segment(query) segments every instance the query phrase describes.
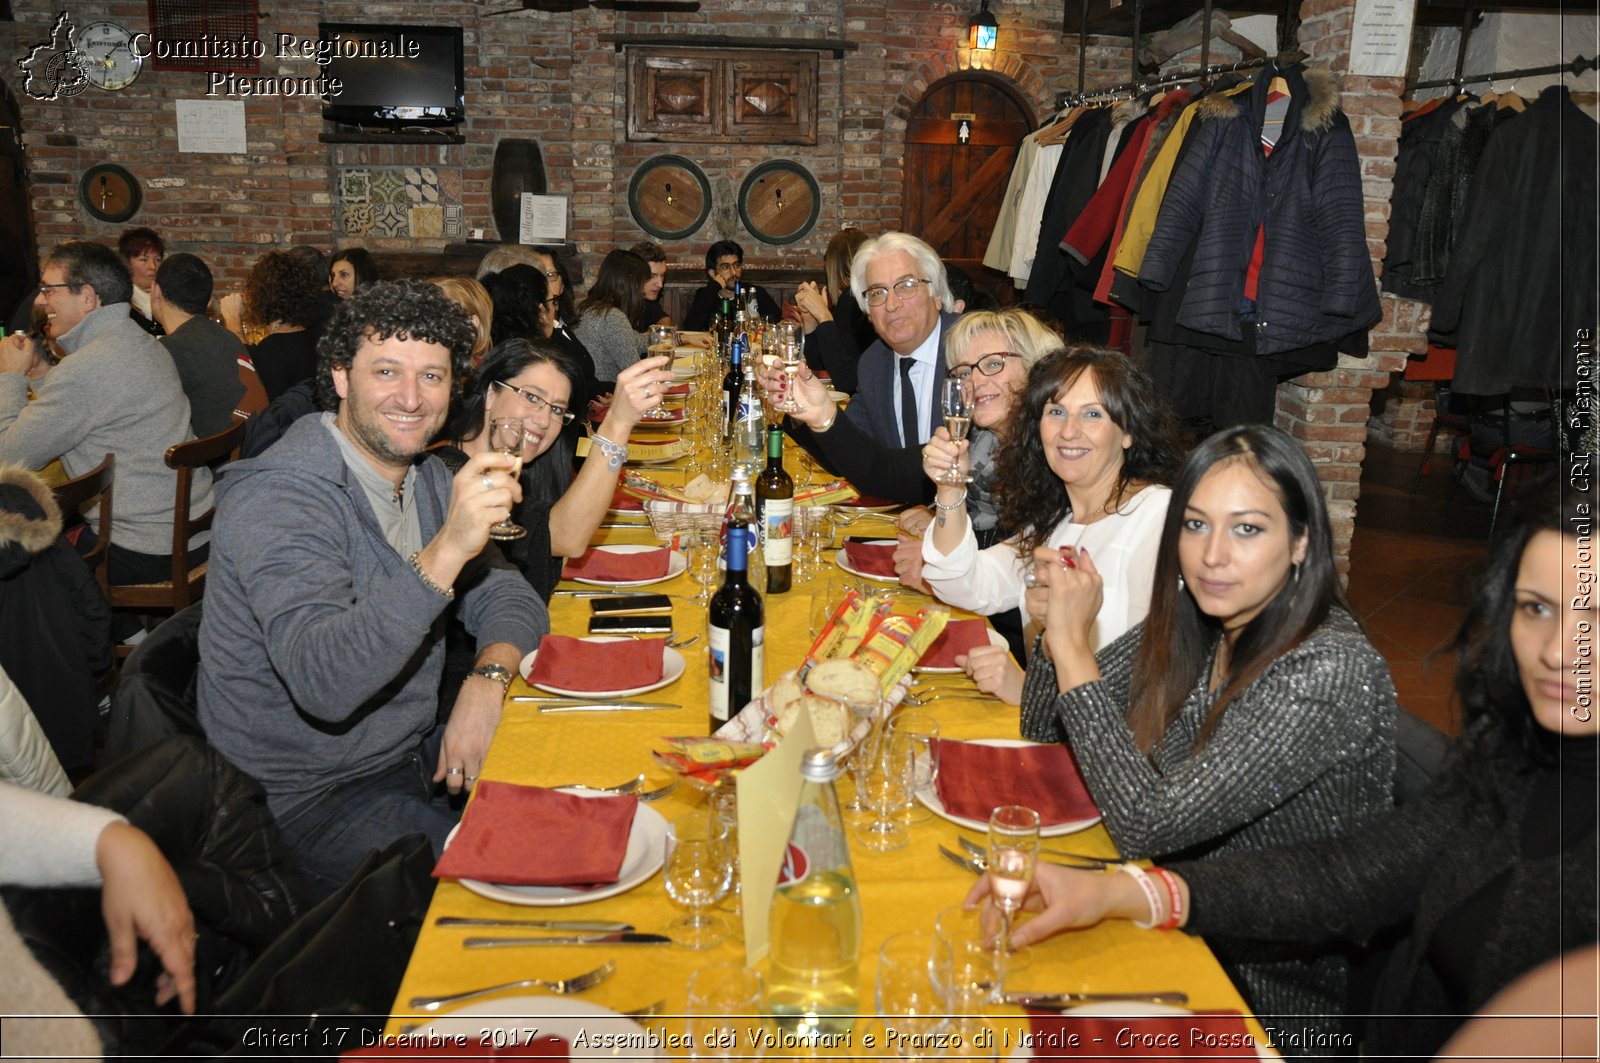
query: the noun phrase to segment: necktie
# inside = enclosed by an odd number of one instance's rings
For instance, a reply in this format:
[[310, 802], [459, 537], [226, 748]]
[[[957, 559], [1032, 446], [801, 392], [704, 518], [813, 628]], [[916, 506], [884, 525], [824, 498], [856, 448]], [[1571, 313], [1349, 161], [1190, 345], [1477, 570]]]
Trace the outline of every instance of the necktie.
[[921, 445], [916, 397], [911, 376], [911, 370], [915, 361], [908, 357], [899, 357], [900, 384], [900, 399], [902, 438], [904, 445], [909, 447]]

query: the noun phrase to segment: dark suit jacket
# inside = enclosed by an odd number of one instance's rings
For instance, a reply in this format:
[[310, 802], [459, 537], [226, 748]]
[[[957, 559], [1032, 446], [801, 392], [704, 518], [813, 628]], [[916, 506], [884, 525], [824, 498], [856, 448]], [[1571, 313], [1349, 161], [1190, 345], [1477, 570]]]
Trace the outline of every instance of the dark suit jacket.
[[[843, 415], [869, 435], [892, 447], [902, 446], [897, 426], [894, 393], [894, 379], [897, 372], [898, 357], [880, 338], [863, 352], [858, 367], [859, 389]], [[949, 328], [959, 318], [958, 314], [941, 312], [939, 348], [932, 391], [933, 397], [924, 435], [930, 435], [942, 422], [939, 397], [947, 370], [944, 350]]]

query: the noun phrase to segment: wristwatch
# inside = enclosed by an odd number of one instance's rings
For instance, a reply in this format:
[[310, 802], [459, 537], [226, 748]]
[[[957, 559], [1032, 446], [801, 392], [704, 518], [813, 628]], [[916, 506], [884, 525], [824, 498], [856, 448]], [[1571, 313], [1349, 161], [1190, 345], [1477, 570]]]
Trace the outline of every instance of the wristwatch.
[[504, 690], [508, 690], [511, 683], [515, 677], [513, 672], [501, 665], [489, 663], [476, 666], [467, 673], [468, 676], [477, 676], [487, 678], [498, 682]]

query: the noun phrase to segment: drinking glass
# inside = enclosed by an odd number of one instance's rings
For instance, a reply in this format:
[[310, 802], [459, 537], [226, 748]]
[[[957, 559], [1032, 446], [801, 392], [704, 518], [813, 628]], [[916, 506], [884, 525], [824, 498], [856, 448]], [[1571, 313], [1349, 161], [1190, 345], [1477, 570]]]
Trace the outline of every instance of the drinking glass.
[[803, 408], [795, 399], [795, 382], [803, 360], [801, 344], [786, 335], [781, 340], [779, 346], [782, 367], [785, 374], [785, 382], [783, 399], [773, 407], [776, 410], [788, 413], [802, 412]]
[[952, 962], [949, 946], [930, 931], [918, 930], [893, 935], [884, 941], [879, 951], [876, 985], [876, 1008], [887, 1032], [885, 1046], [901, 1058], [919, 1058], [944, 1054], [938, 1043], [950, 1020], [950, 1000], [948, 992]]
[[1006, 972], [1025, 966], [1026, 961], [1010, 952], [1010, 936], [1014, 917], [1021, 908], [1033, 879], [1038, 859], [1040, 818], [1035, 810], [1020, 805], [1005, 805], [994, 808], [989, 821], [987, 859], [992, 901], [1000, 917], [1000, 928], [994, 950], [1000, 975], [997, 986], [1002, 983]]
[[729, 908], [737, 917], [742, 911], [742, 886], [739, 861], [737, 791], [732, 779], [722, 781], [709, 795], [707, 803], [708, 815], [725, 829], [725, 848], [731, 869], [731, 885], [729, 893], [733, 901]]
[[825, 505], [805, 506], [808, 513], [807, 531], [802, 541], [803, 548], [809, 555], [809, 564], [813, 571], [820, 571], [825, 562], [824, 555], [828, 547], [832, 545], [833, 533], [835, 525], [835, 509], [831, 506]]
[[915, 793], [934, 790], [938, 773], [938, 744], [940, 732], [938, 723], [931, 715], [915, 712], [899, 712], [890, 720], [891, 741], [903, 746], [912, 758], [912, 780], [907, 802], [901, 814], [906, 823], [924, 822], [932, 817], [931, 811], [915, 799]]
[[[668, 360], [666, 367], [669, 371], [673, 364], [678, 339], [676, 331], [671, 326], [661, 325], [654, 325], [650, 328], [646, 357], [665, 356]], [[644, 417], [651, 419], [664, 419], [672, 416], [659, 401], [655, 407], [644, 413]]]
[[721, 963], [702, 968], [690, 977], [687, 987], [686, 1029], [689, 1055], [697, 1059], [758, 1059], [764, 1052], [764, 1034], [770, 1020], [764, 1015], [765, 987], [761, 974], [738, 963]]
[[954, 1019], [950, 1029], [973, 1052], [981, 1051], [976, 1047], [989, 1031], [989, 1026], [982, 1016], [985, 1006], [993, 1002], [1000, 975], [994, 950], [986, 945], [980, 910], [956, 905], [942, 910], [936, 918], [935, 935], [950, 949], [951, 965], [946, 989]]
[[904, 848], [909, 842], [909, 830], [901, 819], [902, 808], [910, 796], [913, 759], [913, 751], [908, 744], [895, 742], [886, 730], [867, 752], [867, 763], [858, 778], [860, 794], [872, 817], [858, 826], [858, 839], [863, 847], [879, 853]]
[[[524, 435], [524, 424], [522, 418], [493, 418], [490, 423], [489, 446], [496, 452], [514, 456], [517, 460], [510, 474], [514, 482], [520, 474]], [[509, 518], [490, 526], [489, 534], [494, 540], [507, 541], [518, 539], [526, 535], [528, 531]]]
[[680, 542], [689, 552], [690, 571], [692, 578], [699, 588], [691, 600], [700, 604], [710, 603], [711, 589], [717, 578], [720, 542], [717, 533], [704, 528], [692, 528], [682, 535]]
[[[973, 387], [970, 378], [957, 378], [947, 377], [943, 382], [942, 405], [945, 426], [953, 442], [958, 444], [966, 440], [970, 429], [973, 403]], [[949, 484], [969, 483], [972, 479], [970, 474], [962, 475], [957, 462], [953, 462], [950, 468], [942, 478], [942, 482]]]
[[732, 871], [727, 851], [725, 828], [703, 810], [683, 817], [671, 824], [666, 835], [663, 880], [668, 897], [678, 905], [689, 909], [689, 913], [670, 924], [675, 942], [689, 949], [705, 949], [721, 943], [725, 937], [722, 920], [703, 911], [722, 899], [730, 888]]

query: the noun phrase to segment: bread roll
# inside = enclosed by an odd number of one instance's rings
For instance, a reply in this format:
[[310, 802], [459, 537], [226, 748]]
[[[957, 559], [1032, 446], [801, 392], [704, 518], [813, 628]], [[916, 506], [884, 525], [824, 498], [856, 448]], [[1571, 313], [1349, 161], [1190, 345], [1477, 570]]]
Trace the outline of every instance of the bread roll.
[[809, 713], [814, 734], [819, 745], [833, 746], [843, 741], [849, 732], [851, 718], [846, 708], [837, 702], [813, 695], [802, 695], [787, 704], [777, 715], [776, 730], [785, 735], [789, 734], [800, 712], [805, 710]]
[[876, 702], [880, 694], [878, 677], [870, 668], [861, 662], [851, 659], [830, 659], [816, 664], [807, 675], [806, 686], [813, 693], [854, 702]]

